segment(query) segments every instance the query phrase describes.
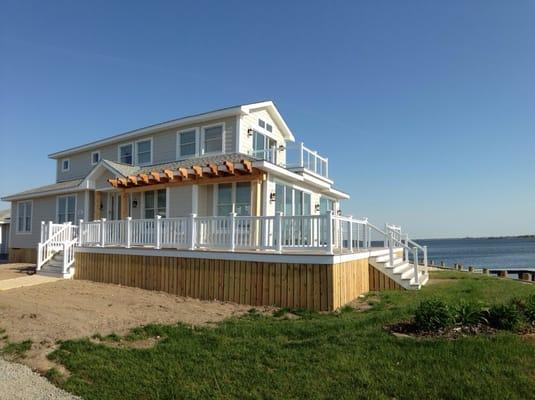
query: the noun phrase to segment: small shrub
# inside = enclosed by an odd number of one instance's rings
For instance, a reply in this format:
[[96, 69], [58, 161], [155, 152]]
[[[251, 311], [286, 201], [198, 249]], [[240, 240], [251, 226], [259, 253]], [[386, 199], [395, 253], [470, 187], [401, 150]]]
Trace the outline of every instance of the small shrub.
[[455, 322], [460, 325], [466, 326], [467, 325], [475, 325], [481, 322], [485, 322], [485, 319], [482, 314], [481, 307], [474, 303], [469, 303], [463, 301], [456, 307], [455, 312]]
[[344, 306], [340, 308], [340, 313], [349, 313], [354, 311], [354, 310], [351, 306], [347, 305]]
[[488, 310], [487, 314], [487, 318], [489, 325], [495, 328], [499, 329], [510, 330], [514, 330], [518, 325], [521, 319], [521, 315], [517, 307], [513, 302], [508, 304], [495, 304]]
[[441, 300], [435, 299], [429, 299], [421, 302], [415, 312], [414, 322], [417, 329], [421, 331], [435, 331], [446, 328], [454, 323], [454, 314], [448, 305]]
[[535, 324], [535, 294], [533, 294], [527, 298], [525, 302], [525, 306], [523, 310], [523, 313], [528, 322]]
[[61, 383], [64, 377], [63, 376], [59, 370], [53, 367], [48, 370], [45, 375], [48, 380], [57, 385], [57, 384]]

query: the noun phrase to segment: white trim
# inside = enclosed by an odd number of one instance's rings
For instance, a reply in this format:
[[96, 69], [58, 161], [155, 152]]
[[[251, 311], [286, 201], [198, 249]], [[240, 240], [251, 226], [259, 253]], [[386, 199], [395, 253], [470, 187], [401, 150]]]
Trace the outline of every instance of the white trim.
[[309, 264], [336, 264], [344, 262], [387, 255], [389, 251], [388, 249], [380, 249], [342, 255], [312, 254], [283, 254], [264, 252], [265, 253], [254, 252], [195, 250], [172, 250], [140, 248], [86, 247], [75, 247], [75, 253], [117, 254], [130, 255], [152, 256], [186, 258], [192, 258], [229, 260], [259, 262], [282, 263]]
[[266, 108], [272, 119], [279, 129], [280, 132], [287, 142], [295, 142], [295, 138], [275, 105], [272, 101], [264, 101], [266, 102], [255, 103], [241, 106], [242, 110], [246, 113], [250, 113], [254, 110], [264, 108]]
[[[16, 211], [15, 226], [15, 230], [16, 234], [21, 235], [28, 235], [32, 234], [33, 228], [33, 221], [34, 207], [33, 200], [24, 200], [20, 201], [16, 201]], [[20, 231], [19, 228], [19, 222], [18, 224], [19, 216], [19, 204], [21, 204], [22, 203], [29, 203], [31, 204], [30, 225], [30, 230], [28, 231]]]
[[[134, 145], [135, 153], [135, 157], [133, 157], [134, 163], [134, 165], [145, 166], [152, 165], [153, 163], [153, 148], [154, 150], [153, 141], [153, 137], [148, 137], [150, 138], [143, 138], [136, 141], [135, 142], [135, 147]], [[150, 161], [147, 163], [140, 163], [138, 159], [138, 152], [137, 147], [138, 149], [138, 144], [142, 142], [146, 142], [149, 141], [150, 143]]]
[[[70, 158], [64, 158], [60, 160], [61, 164], [61, 172], [69, 172], [70, 170], [71, 163]], [[68, 167], [66, 168], [64, 168], [64, 163], [66, 162], [68, 163]]]
[[22, 201], [27, 199], [31, 199], [35, 198], [48, 196], [56, 194], [68, 193], [77, 192], [83, 190], [79, 185], [74, 187], [65, 189], [56, 189], [40, 192], [22, 195], [9, 196], [1, 198], [2, 201]]
[[[176, 160], [183, 160], [198, 157], [200, 152], [200, 131], [199, 127], [192, 127], [192, 128], [180, 130], [176, 132]], [[183, 133], [187, 133], [192, 131], [196, 132], [195, 133], [195, 151], [193, 155], [185, 155], [183, 156], [180, 152], [180, 137]]]
[[[202, 156], [211, 155], [224, 154], [225, 152], [226, 127], [226, 122], [220, 122], [212, 124], [202, 126], [201, 129], [200, 141], [199, 156], [204, 157]], [[218, 126], [222, 126], [221, 145], [221, 151], [213, 152], [205, 152], [205, 130], [214, 127]]]
[[[129, 142], [125, 143], [121, 143], [117, 145], [117, 162], [120, 163], [128, 165], [134, 165], [135, 159], [135, 147], [133, 142]], [[131, 155], [132, 159], [132, 163], [130, 164], [124, 163], [126, 162], [121, 161], [121, 151], [120, 151], [122, 147], [126, 147], [127, 146], [131, 146], [132, 148], [132, 153]]]
[[[91, 165], [96, 165], [100, 162], [101, 158], [101, 154], [100, 150], [96, 150], [98, 151], [93, 151], [91, 154], [91, 160], [90, 158]], [[95, 163], [93, 156], [96, 154], [98, 154], [98, 159]]]
[[165, 210], [166, 214], [165, 218], [169, 218], [169, 200], [170, 194], [169, 187], [163, 188], [155, 189], [139, 192], [140, 194], [141, 209], [140, 210], [140, 219], [146, 219], [145, 212], [145, 193], [149, 192], [153, 192], [154, 198], [154, 215], [161, 215], [158, 212], [158, 199], [157, 192], [160, 190], [165, 190], [166, 199]]
[[85, 221], [89, 221], [90, 220], [89, 209], [90, 195], [88, 190], [86, 190], [84, 194], [84, 219]]
[[64, 198], [73, 197], [75, 198], [74, 209], [74, 219], [73, 224], [77, 224], [77, 197], [78, 197], [76, 193], [75, 194], [61, 195], [56, 196], [56, 207], [55, 222], [59, 224], [59, 202], [60, 198]]
[[197, 185], [192, 185], [192, 213], [197, 214], [198, 214], [198, 209], [199, 203], [198, 205], [199, 199], [199, 186]]
[[235, 152], [240, 153], [241, 132], [240, 130], [241, 126], [241, 117], [239, 114], [236, 118], [236, 131], [235, 136], [236, 138], [235, 143], [236, 141]]

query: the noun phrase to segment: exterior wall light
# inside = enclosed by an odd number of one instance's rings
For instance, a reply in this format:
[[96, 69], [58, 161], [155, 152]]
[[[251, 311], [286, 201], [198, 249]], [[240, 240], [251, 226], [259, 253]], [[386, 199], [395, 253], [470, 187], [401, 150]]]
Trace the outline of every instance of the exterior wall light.
[[316, 204], [315, 205], [315, 211], [320, 211], [320, 204], [318, 203]]
[[276, 194], [275, 192], [271, 192], [269, 197], [271, 202], [274, 202], [276, 199]]
[[247, 131], [247, 133], [249, 137], [253, 135], [254, 130], [251, 128], [250, 127]]
[[132, 206], [133, 208], [137, 208], [138, 202], [137, 200], [133, 200], [132, 202]]

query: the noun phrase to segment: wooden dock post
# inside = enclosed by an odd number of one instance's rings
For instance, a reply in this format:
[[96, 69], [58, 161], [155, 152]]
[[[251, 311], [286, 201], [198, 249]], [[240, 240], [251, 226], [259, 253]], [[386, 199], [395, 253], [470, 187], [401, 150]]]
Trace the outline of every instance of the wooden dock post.
[[469, 272], [474, 272], [474, 270], [475, 270], [473, 266], [469, 266], [468, 269]]
[[490, 270], [487, 268], [483, 268], [482, 271], [483, 274], [486, 275], [490, 275]]
[[503, 278], [507, 278], [508, 276], [508, 271], [506, 270], [499, 270], [498, 272], [498, 276]]
[[443, 261], [441, 261], [440, 264], [441, 267], [445, 267], [445, 262]]
[[532, 279], [532, 274], [528, 272], [521, 272], [519, 275], [519, 279], [522, 280], [527, 281], [531, 281]]

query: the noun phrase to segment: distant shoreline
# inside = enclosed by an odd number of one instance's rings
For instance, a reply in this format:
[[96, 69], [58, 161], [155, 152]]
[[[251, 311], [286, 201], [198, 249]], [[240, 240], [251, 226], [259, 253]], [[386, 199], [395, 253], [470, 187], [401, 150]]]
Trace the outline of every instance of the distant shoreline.
[[449, 238], [428, 238], [422, 239], [424, 238], [416, 239], [417, 240], [483, 240], [516, 239], [535, 239], [535, 234], [530, 234], [528, 235], [505, 236], [499, 236], [477, 237], [471, 237]]

